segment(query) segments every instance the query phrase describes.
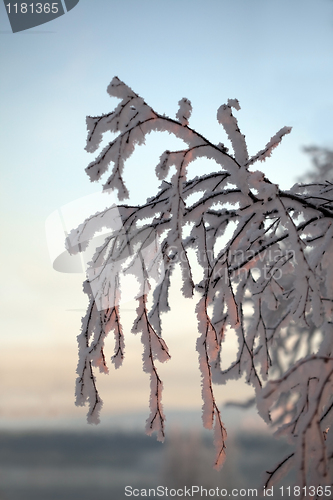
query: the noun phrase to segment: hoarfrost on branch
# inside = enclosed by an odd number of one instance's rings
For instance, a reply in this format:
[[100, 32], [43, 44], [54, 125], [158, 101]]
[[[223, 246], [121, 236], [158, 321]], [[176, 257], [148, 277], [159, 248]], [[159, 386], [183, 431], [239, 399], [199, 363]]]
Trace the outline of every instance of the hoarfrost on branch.
[[[216, 451], [215, 468], [220, 469], [225, 459], [227, 434], [214, 395], [213, 384], [222, 384], [245, 375], [247, 383], [254, 386], [258, 411], [268, 424], [277, 427], [277, 433], [286, 435], [295, 451], [267, 472], [266, 488], [292, 466], [296, 469], [299, 486], [321, 486], [330, 484], [332, 476], [333, 439], [332, 435], [333, 397], [332, 311], [333, 307], [333, 185], [328, 179], [295, 184], [290, 190], [283, 191], [260, 171], [251, 169], [255, 162], [265, 160], [292, 129], [284, 126], [270, 139], [262, 150], [250, 158], [244, 136], [240, 131], [233, 109], [240, 110], [239, 102], [232, 98], [218, 109], [217, 118], [232, 144], [233, 154], [221, 143], [215, 144], [189, 126], [192, 107], [188, 98], [181, 99], [175, 119], [157, 113], [137, 94], [115, 76], [108, 88], [108, 94], [121, 99], [114, 111], [105, 115], [87, 118], [87, 152], [96, 151], [106, 131], [117, 134], [85, 169], [92, 181], [98, 181], [105, 172], [110, 172], [103, 188], [116, 190], [120, 201], [129, 197], [123, 177], [125, 163], [137, 145], [144, 144], [146, 135], [154, 131], [165, 131], [184, 141], [184, 149], [162, 152], [155, 174], [162, 182], [157, 193], [140, 206], [117, 205], [118, 222], [106, 210], [89, 218], [69, 235], [66, 245], [71, 253], [77, 253], [95, 233], [106, 227], [111, 231], [94, 255], [84, 287], [90, 301], [79, 338], [79, 356], [76, 401], [78, 405], [89, 404], [88, 421], [97, 424], [102, 403], [96, 384], [94, 368], [108, 374], [103, 342], [110, 331], [114, 333], [115, 345], [112, 362], [118, 369], [124, 358], [124, 337], [120, 315], [120, 272], [133, 273], [140, 283], [136, 319], [131, 331], [141, 334], [143, 346], [143, 368], [150, 376], [150, 412], [146, 426], [147, 434], [156, 433], [159, 440], [165, 437], [165, 418], [162, 405], [163, 384], [158, 372], [158, 362], [166, 362], [170, 357], [166, 341], [162, 337], [161, 314], [169, 311], [168, 296], [171, 276], [177, 264], [181, 266], [183, 295], [190, 298], [197, 291], [200, 297], [196, 307], [199, 334], [197, 348], [202, 379], [203, 425], [214, 430]], [[236, 333], [239, 345], [236, 357], [228, 368], [221, 368], [224, 347], [231, 329]], [[187, 176], [188, 165], [199, 157], [215, 160], [216, 169], [193, 178]], [[150, 271], [153, 265], [160, 278], [153, 292], [153, 305], [148, 311], [147, 298], [150, 288]], [[196, 283], [193, 277], [189, 249], [195, 249], [202, 278]], [[148, 246], [153, 248], [149, 255], [149, 270], [143, 253]], [[223, 237], [222, 249], [217, 243]], [[192, 194], [198, 197], [191, 203]]]

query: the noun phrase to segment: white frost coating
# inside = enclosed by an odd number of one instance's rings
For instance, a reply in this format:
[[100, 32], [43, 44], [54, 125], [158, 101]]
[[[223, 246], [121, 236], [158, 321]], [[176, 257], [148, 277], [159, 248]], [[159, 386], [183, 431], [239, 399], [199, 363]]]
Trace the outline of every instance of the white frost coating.
[[278, 146], [284, 136], [285, 135], [290, 133], [292, 129], [292, 127], [283, 127], [274, 135], [266, 145], [264, 149], [260, 151], [247, 162], [247, 165], [250, 165], [254, 163], [259, 160], [260, 161], [265, 161], [266, 158], [271, 156], [271, 154], [274, 148]]
[[160, 161], [157, 165], [155, 171], [156, 169], [156, 175], [160, 180], [164, 179], [168, 175], [171, 164], [169, 161], [169, 159], [171, 152], [167, 149], [160, 157]]
[[222, 124], [232, 144], [236, 161], [238, 162], [240, 166], [245, 165], [248, 159], [248, 153], [244, 135], [240, 131], [238, 125], [237, 119], [233, 115], [231, 109], [233, 106], [236, 110], [240, 110], [240, 106], [237, 99], [229, 99], [227, 105], [225, 104], [220, 107], [217, 112], [217, 118], [218, 122]]
[[[107, 115], [88, 118], [87, 150], [94, 151], [107, 130], [118, 134], [87, 168], [91, 180], [97, 180], [112, 165], [106, 187], [118, 190], [121, 198], [128, 194], [122, 176], [127, 161], [137, 145], [144, 143], [145, 136], [153, 131], [165, 131], [184, 141], [183, 150], [162, 152], [155, 174], [163, 182], [157, 191], [141, 206], [118, 205], [119, 214], [117, 226], [107, 210], [94, 215], [70, 234], [71, 251], [75, 253], [93, 238], [97, 228], [112, 228], [91, 257], [90, 273], [84, 289], [89, 298], [89, 307], [78, 339], [80, 359], [78, 366], [77, 405], [89, 404], [89, 421], [97, 421], [102, 402], [97, 390], [94, 369], [108, 373], [103, 342], [112, 329], [115, 339], [113, 362], [116, 367], [120, 366], [125, 351], [120, 316], [119, 299], [121, 262], [126, 261], [126, 273], [135, 276], [138, 284], [136, 318], [132, 332], [140, 332], [143, 345], [143, 368], [150, 376], [150, 410], [145, 429], [148, 434], [155, 432], [163, 441], [165, 418], [162, 406], [163, 383], [158, 373], [158, 363], [167, 361], [170, 357], [162, 332], [162, 314], [169, 310], [168, 296], [173, 270], [181, 266], [183, 295], [199, 297], [196, 310], [199, 334], [197, 348], [202, 380], [203, 425], [213, 430], [216, 453], [215, 467], [219, 468], [224, 460], [226, 434], [215, 398], [213, 383], [223, 384], [243, 377], [255, 390], [257, 406], [268, 425], [274, 426], [294, 444], [294, 454], [273, 467], [268, 464], [267, 487], [293, 465], [300, 485], [326, 485], [332, 468], [331, 433], [333, 418], [332, 382], [333, 374], [333, 274], [333, 189], [330, 181], [313, 181], [296, 185], [289, 191], [284, 191], [267, 179], [263, 171], [248, 171], [249, 165], [266, 158], [292, 128], [283, 127], [257, 155], [249, 160], [244, 136], [239, 130], [231, 109], [240, 109], [238, 100], [230, 100], [218, 110], [218, 120], [224, 127], [234, 148], [234, 158], [222, 144], [216, 145], [188, 126], [190, 104], [185, 100], [180, 102], [178, 121], [156, 112], [118, 78], [109, 87], [110, 94], [122, 99], [115, 110]], [[200, 158], [208, 158], [201, 175], [188, 179], [191, 163]], [[236, 337], [239, 348], [231, 360], [224, 355], [235, 342]], [[174, 173], [170, 181], [165, 181], [172, 165]], [[149, 292], [153, 295], [150, 311], [147, 305]], [[197, 270], [192, 274], [193, 262]]]
[[98, 212], [87, 219], [75, 229], [70, 232], [66, 240], [66, 247], [69, 253], [72, 255], [85, 251], [88, 246], [90, 241], [92, 240], [96, 233], [100, 232], [103, 228], [112, 231], [119, 231], [122, 227], [122, 222], [120, 213], [118, 208], [115, 204], [102, 212]]
[[192, 110], [192, 106], [190, 100], [186, 98], [182, 98], [178, 103], [179, 105], [179, 109], [176, 115], [176, 118], [183, 126], [188, 125], [188, 122], [191, 115]]
[[117, 97], [123, 100], [127, 98], [128, 97], [137, 97], [137, 94], [129, 87], [117, 77], [115, 76], [107, 88], [107, 91], [111, 97]]
[[203, 298], [197, 303], [196, 310], [198, 322], [198, 328], [201, 333], [200, 337], [197, 340], [197, 349], [199, 356], [199, 365], [201, 370], [202, 382], [201, 381], [202, 389], [202, 397], [203, 401], [202, 412], [202, 418], [204, 427], [212, 430], [214, 421], [214, 401], [212, 392], [211, 379], [209, 360], [207, 349], [207, 317], [205, 309], [205, 299]]
[[153, 296], [154, 304], [149, 314], [149, 319], [158, 336], [161, 336], [162, 331], [161, 318], [161, 314], [171, 311], [168, 300], [168, 296], [170, 285], [170, 277], [174, 266], [170, 265], [165, 267], [165, 271], [164, 276], [160, 284], [154, 289]]
[[[317, 481], [321, 476], [321, 484], [327, 484], [328, 474], [328, 459], [324, 444], [324, 432], [328, 423], [320, 418], [321, 413], [329, 408], [323, 403], [331, 398], [333, 391], [333, 359], [310, 356], [298, 361], [296, 365], [287, 371], [283, 378], [269, 383], [261, 393], [257, 403], [261, 415], [267, 415], [270, 408], [275, 406], [281, 395], [285, 395], [284, 402], [280, 409], [283, 410], [283, 419], [279, 418], [281, 425], [276, 433], [287, 436], [290, 442], [297, 447], [293, 458], [295, 468], [299, 471], [298, 483], [304, 487], [307, 483], [307, 479]], [[308, 455], [304, 455], [301, 450], [305, 447], [308, 451]], [[270, 481], [273, 476], [268, 476], [266, 484]], [[318, 473], [313, 475], [314, 468]]]
[[[125, 351], [125, 346], [123, 330], [121, 323], [119, 307], [115, 306], [112, 311], [109, 322], [107, 324], [107, 330], [113, 330], [114, 332], [115, 341], [114, 354], [111, 359], [116, 369], [117, 369], [122, 365], [124, 357]], [[115, 298], [119, 303], [120, 297]], [[120, 294], [120, 288], [116, 292]]]
[[214, 436], [214, 443], [216, 451], [216, 455], [215, 460], [214, 469], [219, 470], [222, 468], [224, 463], [226, 459], [226, 447], [225, 442], [227, 438], [227, 433], [221, 420], [220, 412], [216, 408], [215, 413]]
[[131, 331], [134, 333], [142, 332], [141, 338], [144, 348], [142, 357], [143, 363], [143, 370], [150, 375], [150, 414], [146, 422], [146, 432], [149, 436], [156, 431], [158, 441], [164, 441], [165, 434], [164, 429], [165, 416], [163, 411], [162, 398], [163, 383], [159, 377], [157, 372], [154, 360], [155, 358], [162, 362], [167, 361], [170, 357], [166, 344], [162, 338], [158, 336], [152, 327], [148, 319], [148, 314], [146, 308], [146, 295], [138, 299], [137, 318]]
[[228, 103], [227, 104], [229, 108], [234, 107], [238, 112], [241, 109], [238, 99], [228, 99]]
[[272, 199], [275, 198], [278, 190], [278, 185], [268, 182], [263, 173], [259, 171], [255, 171], [250, 173], [248, 177], [248, 183], [249, 187], [255, 190], [260, 193], [261, 199], [266, 203]]

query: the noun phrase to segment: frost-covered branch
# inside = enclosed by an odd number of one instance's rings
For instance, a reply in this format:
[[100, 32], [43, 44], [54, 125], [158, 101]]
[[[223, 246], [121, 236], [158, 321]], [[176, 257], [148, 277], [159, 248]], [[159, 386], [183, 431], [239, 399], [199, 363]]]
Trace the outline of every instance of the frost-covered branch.
[[[175, 120], [158, 113], [118, 78], [114, 78], [108, 88], [109, 94], [121, 100], [113, 112], [97, 117], [88, 117], [87, 151], [96, 152], [105, 133], [110, 131], [116, 135], [89, 165], [86, 170], [91, 180], [96, 181], [109, 172], [103, 188], [117, 190], [120, 201], [129, 196], [123, 175], [126, 162], [138, 145], [144, 144], [146, 135], [154, 131], [165, 131], [182, 140], [185, 147], [176, 151], [162, 150], [155, 172], [161, 184], [157, 192], [140, 206], [120, 204], [93, 215], [72, 231], [67, 240], [68, 249], [72, 254], [84, 250], [102, 229], [108, 230], [104, 243], [97, 248], [87, 271], [85, 286], [90, 302], [79, 339], [80, 360], [78, 365], [77, 404], [89, 403], [88, 421], [97, 422], [102, 401], [97, 390], [93, 367], [108, 372], [104, 349], [104, 339], [112, 329], [115, 337], [113, 363], [118, 369], [124, 356], [124, 339], [119, 309], [122, 274], [135, 275], [139, 287], [137, 293], [138, 307], [133, 333], [141, 332], [144, 347], [143, 368], [150, 376], [150, 412], [146, 428], [148, 434], [155, 432], [163, 441], [165, 420], [161, 400], [163, 386], [156, 363], [167, 361], [170, 356], [162, 334], [162, 314], [170, 310], [168, 298], [172, 275], [177, 265], [181, 267], [183, 296], [196, 298], [199, 336], [197, 346], [202, 377], [203, 424], [215, 432], [216, 457], [215, 468], [221, 467], [225, 457], [226, 433], [214, 394], [214, 383], [222, 384], [243, 377], [253, 386], [261, 413], [270, 425], [280, 425], [293, 441], [296, 451], [269, 472], [268, 484], [292, 464], [299, 472], [302, 484], [324, 484], [332, 466], [332, 403], [332, 389], [333, 235], [333, 189], [330, 179], [294, 185], [291, 190], [283, 191], [252, 166], [257, 162], [265, 160], [291, 129], [283, 126], [260, 152], [250, 156], [233, 110], [240, 111], [239, 101], [232, 99], [218, 109], [217, 118], [232, 146], [233, 155], [222, 142], [216, 145], [190, 126], [191, 102], [181, 98]], [[192, 179], [188, 179], [188, 168], [192, 161], [206, 158], [215, 161], [216, 168]], [[234, 360], [226, 364], [224, 349], [228, 344], [231, 329], [238, 337], [238, 351]], [[147, 297], [152, 292], [152, 306], [148, 312]], [[191, 250], [195, 252], [197, 259], [193, 262]]]

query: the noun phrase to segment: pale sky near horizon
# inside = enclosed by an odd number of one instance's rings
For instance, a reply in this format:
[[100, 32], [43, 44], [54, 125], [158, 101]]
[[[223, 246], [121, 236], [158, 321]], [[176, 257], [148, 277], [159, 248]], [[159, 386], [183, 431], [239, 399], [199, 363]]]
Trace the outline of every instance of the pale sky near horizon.
[[[85, 116], [110, 112], [117, 102], [108, 96], [105, 89], [115, 74], [159, 112], [174, 116], [181, 97], [192, 100], [193, 112], [190, 125], [214, 142], [227, 142], [216, 119], [216, 109], [229, 98], [237, 98], [242, 106], [237, 116], [241, 130], [246, 136], [250, 153], [255, 155], [282, 126], [293, 126], [292, 132], [260, 167], [272, 181], [288, 189], [311, 165], [302, 148], [309, 145], [333, 147], [333, 1], [327, 0], [82, 0], [72, 11], [52, 22], [12, 35], [3, 2], [0, 4], [1, 104], [1, 255], [2, 267], [0, 420], [42, 419], [84, 416], [84, 412], [74, 407], [74, 389], [76, 361], [76, 338], [86, 303], [82, 290], [82, 275], [56, 273], [49, 258], [44, 224], [50, 214], [64, 205], [98, 191], [100, 186], [91, 184], [83, 169], [93, 159], [84, 150], [86, 134]], [[161, 368], [165, 382], [165, 407], [190, 409], [200, 405], [200, 379], [195, 348], [197, 333], [194, 305], [179, 298], [176, 281], [173, 289], [171, 314], [165, 320], [165, 336], [174, 359]], [[124, 367], [100, 380], [101, 395], [105, 402], [105, 413], [148, 410], [148, 377], [142, 373], [140, 341], [128, 333], [128, 354]], [[162, 141], [153, 137], [133, 159], [126, 174], [134, 204], [153, 194], [158, 182], [152, 180], [156, 158], [163, 152]], [[219, 389], [218, 400], [249, 394], [240, 385]], [[129, 333], [134, 304], [130, 303], [124, 313], [126, 328]], [[111, 356], [111, 341], [107, 355]]]

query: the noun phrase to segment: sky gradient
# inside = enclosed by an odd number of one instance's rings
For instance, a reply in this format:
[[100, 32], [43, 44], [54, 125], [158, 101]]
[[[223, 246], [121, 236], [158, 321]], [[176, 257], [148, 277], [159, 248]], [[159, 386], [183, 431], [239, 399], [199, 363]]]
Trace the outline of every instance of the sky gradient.
[[[106, 89], [115, 74], [148, 102], [157, 111], [174, 117], [181, 97], [190, 98], [193, 108], [190, 125], [215, 143], [227, 141], [216, 119], [216, 110], [230, 98], [237, 98], [242, 106], [237, 116], [241, 130], [246, 136], [250, 155], [259, 151], [282, 126], [293, 126], [292, 132], [260, 167], [272, 181], [287, 189], [309, 168], [310, 163], [302, 148], [311, 145], [332, 147], [333, 83], [333, 2], [329, 0], [130, 0], [81, 0], [71, 12], [51, 22], [24, 32], [12, 34], [3, 3], [0, 4], [1, 110], [1, 251], [2, 267], [0, 424], [38, 419], [84, 418], [84, 412], [74, 407], [74, 387], [76, 363], [76, 339], [86, 304], [82, 289], [83, 275], [58, 273], [52, 269], [45, 233], [45, 222], [50, 214], [64, 205], [98, 191], [100, 186], [91, 183], [83, 170], [94, 157], [84, 151], [86, 135], [85, 116], [110, 112], [118, 101], [107, 96]], [[160, 369], [165, 382], [165, 409], [200, 407], [200, 381], [195, 344], [197, 335], [193, 303], [180, 298], [178, 277], [173, 285], [171, 314], [165, 320], [165, 334], [173, 359]], [[124, 367], [100, 380], [101, 395], [105, 402], [104, 414], [148, 410], [148, 377], [141, 371], [141, 343], [129, 333], [135, 303], [128, 303], [123, 314], [127, 332], [127, 356]], [[141, 202], [154, 193], [158, 183], [153, 177], [157, 159], [170, 143], [170, 138], [154, 136], [131, 159], [125, 172], [133, 204]], [[237, 394], [240, 398], [250, 393], [239, 385], [218, 391], [219, 402]], [[113, 350], [110, 338], [108, 354]]]

